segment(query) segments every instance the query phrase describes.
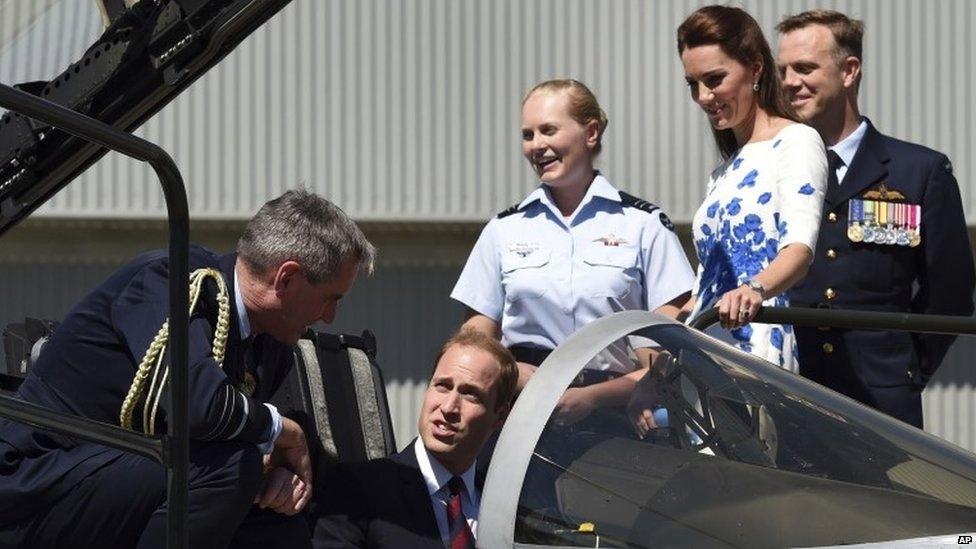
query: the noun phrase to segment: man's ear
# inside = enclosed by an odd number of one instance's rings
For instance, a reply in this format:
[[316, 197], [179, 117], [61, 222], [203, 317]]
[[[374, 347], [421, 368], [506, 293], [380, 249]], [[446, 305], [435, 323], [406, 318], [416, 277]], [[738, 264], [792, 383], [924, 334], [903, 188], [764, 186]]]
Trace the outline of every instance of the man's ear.
[[277, 295], [281, 295], [286, 292], [289, 286], [294, 283], [297, 277], [302, 275], [302, 271], [301, 267], [297, 262], [288, 260], [282, 263], [275, 272], [273, 282], [274, 290]]
[[860, 76], [861, 70], [860, 60], [854, 56], [848, 56], [842, 63], [841, 69], [843, 74], [844, 82], [844, 87], [851, 88], [856, 86]]
[[497, 411], [498, 417], [495, 426], [494, 431], [500, 431], [504, 424], [511, 409], [511, 403], [506, 403]]

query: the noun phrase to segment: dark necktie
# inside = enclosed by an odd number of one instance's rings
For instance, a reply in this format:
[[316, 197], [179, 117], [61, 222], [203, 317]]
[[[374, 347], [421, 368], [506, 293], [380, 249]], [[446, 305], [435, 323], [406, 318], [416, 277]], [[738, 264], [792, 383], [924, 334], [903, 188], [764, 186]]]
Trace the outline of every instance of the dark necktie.
[[462, 498], [464, 486], [462, 478], [455, 476], [450, 479], [448, 485], [451, 497], [448, 504], [447, 509], [448, 526], [449, 530], [450, 549], [474, 549], [474, 537], [468, 525], [467, 520], [463, 513], [462, 506]]
[[837, 175], [837, 170], [845, 164], [836, 152], [832, 150], [827, 150], [828, 166], [828, 189], [836, 187], [840, 184]]

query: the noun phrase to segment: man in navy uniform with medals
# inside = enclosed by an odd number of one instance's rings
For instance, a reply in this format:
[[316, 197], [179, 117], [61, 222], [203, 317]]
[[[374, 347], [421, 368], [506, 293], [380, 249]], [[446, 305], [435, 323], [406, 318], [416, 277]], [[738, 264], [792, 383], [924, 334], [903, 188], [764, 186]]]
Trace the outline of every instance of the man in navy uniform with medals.
[[[807, 278], [791, 292], [793, 305], [800, 306], [969, 316], [973, 313], [974, 265], [958, 187], [948, 158], [937, 151], [882, 135], [869, 120], [860, 115], [857, 102], [860, 81], [863, 24], [835, 11], [813, 10], [786, 18], [776, 27], [780, 32], [778, 63], [786, 92], [800, 117], [819, 131], [828, 149], [829, 177], [816, 254]], [[941, 362], [955, 337], [899, 332], [797, 328], [800, 374], [912, 425], [922, 428], [921, 391]]]
[[[310, 323], [334, 320], [339, 299], [350, 290], [360, 269], [371, 270], [375, 251], [359, 229], [338, 207], [306, 191], [290, 191], [264, 205], [249, 222], [234, 254], [219, 256], [197, 246], [190, 247], [191, 299], [198, 294], [189, 325], [189, 539], [191, 547], [298, 547], [310, 545], [308, 526], [299, 513], [311, 497], [311, 468], [305, 436], [300, 427], [267, 402], [294, 362], [292, 348]], [[0, 422], [0, 547], [163, 547], [166, 542], [166, 478], [162, 467], [152, 459], [11, 422]], [[169, 357], [155, 354], [165, 348], [165, 329], [161, 330], [168, 313], [168, 259], [165, 252], [149, 252], [134, 259], [87, 295], [63, 319], [19, 390], [19, 398], [50, 408], [152, 434], [165, 432], [168, 405], [159, 382]]]

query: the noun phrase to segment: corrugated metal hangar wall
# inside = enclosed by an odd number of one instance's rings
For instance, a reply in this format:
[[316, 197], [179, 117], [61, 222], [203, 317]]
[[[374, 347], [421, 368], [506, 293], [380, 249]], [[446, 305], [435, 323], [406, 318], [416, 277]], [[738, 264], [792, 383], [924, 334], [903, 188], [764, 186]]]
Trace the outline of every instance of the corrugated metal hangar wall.
[[[674, 44], [674, 30], [683, 18], [705, 1], [593, 0], [300, 0], [293, 3], [136, 133], [170, 150], [187, 181], [195, 238], [218, 249], [231, 249], [242, 222], [266, 200], [299, 183], [330, 198], [365, 225], [382, 250], [377, 276], [361, 281], [343, 308], [337, 328], [348, 331], [370, 328], [378, 334], [400, 444], [413, 437], [417, 406], [434, 351], [461, 318], [447, 295], [470, 245], [486, 218], [520, 199], [534, 184], [519, 153], [518, 114], [521, 96], [534, 82], [569, 75], [591, 84], [611, 119], [600, 167], [622, 188], [661, 205], [684, 230], [701, 199], [706, 176], [717, 157], [703, 116], [688, 98]], [[967, 90], [975, 89], [976, 4], [968, 0], [910, 1], [754, 1], [741, 2], [774, 38], [773, 25], [785, 15], [815, 7], [833, 7], [865, 20], [867, 27], [861, 107], [882, 131], [945, 151], [954, 162], [970, 224], [975, 221], [976, 106]], [[83, 291], [135, 251], [164, 245], [162, 197], [148, 167], [110, 154], [0, 243], [0, 324], [29, 315], [59, 317]], [[91, 0], [0, 0], [0, 82], [9, 83], [50, 78], [83, 53], [100, 31], [99, 16]], [[976, 376], [969, 366], [974, 344], [960, 341], [926, 394], [926, 429], [968, 448], [976, 450]]]

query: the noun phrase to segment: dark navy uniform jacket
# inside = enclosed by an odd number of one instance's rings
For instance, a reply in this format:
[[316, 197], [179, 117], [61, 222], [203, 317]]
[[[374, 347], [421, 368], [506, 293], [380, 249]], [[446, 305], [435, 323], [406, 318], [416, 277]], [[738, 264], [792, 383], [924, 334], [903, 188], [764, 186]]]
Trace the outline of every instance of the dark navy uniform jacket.
[[[415, 453], [416, 438], [405, 449], [396, 454], [362, 463], [342, 463], [327, 472], [322, 485], [328, 487], [318, 511], [312, 544], [315, 549], [334, 549], [356, 547], [411, 549], [443, 549], [445, 545], [441, 538], [429, 491]], [[475, 471], [475, 487], [479, 492], [483, 488], [488, 466], [479, 459]]]
[[[61, 323], [18, 392], [20, 399], [118, 426], [120, 409], [137, 367], [168, 314], [168, 260], [165, 251], [145, 253], [130, 262], [80, 301]], [[202, 248], [190, 246], [190, 268], [211, 267], [219, 269], [228, 285], [231, 310], [229, 336], [222, 370], [212, 357], [212, 340], [217, 315], [216, 284], [208, 280], [189, 325], [189, 423], [191, 440], [236, 440], [263, 443], [272, 429], [270, 412], [262, 403], [280, 383], [291, 364], [291, 348], [262, 335], [253, 341], [255, 360], [250, 368], [258, 383], [252, 399], [235, 389], [245, 374], [245, 360], [234, 296], [234, 254], [219, 257]], [[10, 421], [0, 423], [0, 521], [12, 522], [31, 515], [68, 491], [86, 476], [118, 457], [122, 451], [43, 431]], [[167, 403], [164, 398], [157, 416], [157, 432], [164, 432]], [[136, 404], [133, 425], [141, 429], [142, 400]]]
[[[969, 316], [973, 313], [974, 265], [958, 186], [946, 156], [930, 149], [882, 135], [867, 120], [867, 130], [841, 184], [827, 190], [815, 258], [806, 279], [790, 292], [793, 306], [801, 306]], [[902, 332], [797, 329], [801, 375], [921, 427], [921, 389], [938, 367], [955, 337], [936, 335], [918, 335]], [[916, 247], [851, 242], [847, 237], [849, 200], [862, 198], [867, 193], [889, 190], [887, 201], [921, 205], [921, 244]]]

